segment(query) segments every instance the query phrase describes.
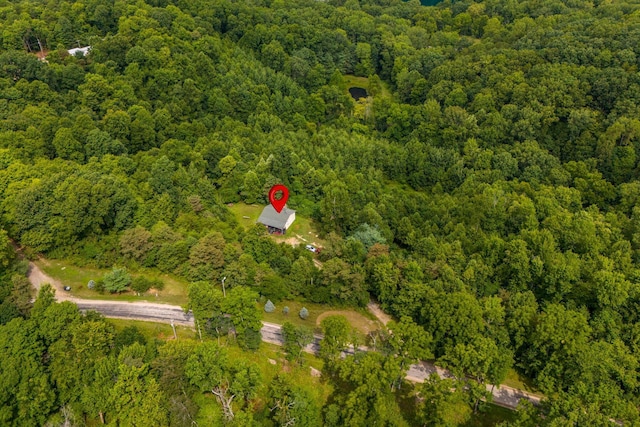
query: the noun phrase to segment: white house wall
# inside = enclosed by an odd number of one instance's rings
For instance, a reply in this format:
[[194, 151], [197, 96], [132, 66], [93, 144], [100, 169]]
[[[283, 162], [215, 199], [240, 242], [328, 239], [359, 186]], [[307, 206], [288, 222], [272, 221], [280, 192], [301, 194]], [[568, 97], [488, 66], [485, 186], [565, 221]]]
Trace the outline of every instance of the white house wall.
[[292, 213], [289, 217], [285, 224], [285, 229], [289, 229], [289, 228], [295, 220], [295, 213]]

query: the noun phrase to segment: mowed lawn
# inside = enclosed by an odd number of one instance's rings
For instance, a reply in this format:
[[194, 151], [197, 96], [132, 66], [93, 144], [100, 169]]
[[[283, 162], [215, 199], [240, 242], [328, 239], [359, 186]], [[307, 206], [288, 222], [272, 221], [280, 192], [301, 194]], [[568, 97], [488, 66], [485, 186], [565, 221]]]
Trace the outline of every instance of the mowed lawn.
[[[373, 316], [365, 310], [343, 309], [333, 309], [324, 305], [294, 301], [283, 301], [275, 304], [276, 308], [274, 312], [270, 313], [264, 312], [264, 302], [258, 305], [263, 312], [263, 320], [267, 322], [282, 324], [287, 322], [308, 327], [317, 333], [321, 333], [320, 322], [326, 317], [332, 315], [341, 315], [345, 317], [356, 331], [364, 335], [371, 331], [379, 329], [383, 326]], [[302, 307], [307, 308], [309, 315], [307, 319], [300, 318], [299, 313]], [[289, 313], [284, 315], [283, 311], [285, 306], [289, 307]]]
[[[116, 332], [120, 332], [127, 327], [134, 326], [138, 329], [140, 333], [150, 340], [158, 339], [163, 341], [176, 339], [174, 337], [173, 330], [170, 324], [123, 319], [117, 319], [109, 318], [108, 321], [115, 326]], [[176, 325], [176, 335], [178, 339], [196, 339], [196, 331], [188, 326]]]
[[472, 415], [471, 420], [463, 426], [467, 427], [492, 427], [506, 421], [510, 422], [515, 421], [517, 413], [513, 410], [502, 407], [498, 405], [484, 403], [478, 413]]
[[532, 380], [520, 374], [513, 368], [508, 371], [507, 376], [502, 383], [504, 385], [515, 388], [520, 389], [539, 396], [543, 396], [533, 384]]
[[47, 275], [61, 283], [62, 285], [71, 287], [71, 295], [78, 298], [132, 301], [143, 301], [166, 303], [177, 305], [185, 305], [187, 301], [187, 290], [188, 282], [171, 275], [148, 269], [133, 272], [128, 271], [133, 277], [144, 276], [150, 279], [160, 279], [164, 284], [164, 289], [160, 290], [152, 289], [145, 293], [138, 296], [132, 291], [124, 292], [120, 294], [100, 293], [87, 287], [89, 280], [96, 281], [105, 275], [111, 269], [99, 269], [87, 267], [77, 267], [64, 260], [51, 260], [41, 259], [35, 262]]
[[263, 205], [253, 204], [249, 205], [244, 203], [235, 203], [231, 204], [228, 204], [227, 207], [236, 217], [238, 221], [245, 229], [250, 227], [254, 225], [257, 221], [264, 207]]
[[[296, 219], [285, 235], [279, 236], [273, 235], [274, 240], [281, 242], [286, 242], [292, 244], [312, 244], [315, 246], [323, 247], [325, 241], [321, 238], [314, 225], [311, 219], [296, 214]], [[252, 227], [257, 221], [265, 205], [253, 204], [249, 205], [244, 203], [235, 203], [228, 205], [228, 208], [236, 217], [239, 223], [246, 228]], [[296, 243], [291, 239], [297, 239]]]

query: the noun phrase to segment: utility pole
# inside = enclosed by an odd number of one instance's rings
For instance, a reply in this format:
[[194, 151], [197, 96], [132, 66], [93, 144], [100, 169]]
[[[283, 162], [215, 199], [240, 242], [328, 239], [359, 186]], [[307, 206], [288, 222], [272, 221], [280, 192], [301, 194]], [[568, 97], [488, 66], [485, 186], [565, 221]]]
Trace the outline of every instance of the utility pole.
[[226, 275], [224, 278], [223, 276], [221, 283], [222, 281], [223, 297], [227, 298], [226, 297], [225, 284], [224, 284], [226, 279]]
[[171, 326], [173, 330], [174, 335], [174, 339], [178, 340], [177, 339], [177, 336], [175, 327], [173, 319], [171, 319]]

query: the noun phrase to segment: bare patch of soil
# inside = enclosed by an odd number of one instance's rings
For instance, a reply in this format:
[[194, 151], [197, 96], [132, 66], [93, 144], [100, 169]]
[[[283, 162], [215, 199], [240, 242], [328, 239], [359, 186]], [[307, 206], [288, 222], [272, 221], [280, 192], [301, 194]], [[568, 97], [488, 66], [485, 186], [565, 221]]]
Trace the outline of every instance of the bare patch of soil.
[[[29, 268], [27, 277], [37, 291], [35, 292], [39, 292], [40, 288], [43, 284], [49, 284], [56, 290], [56, 299], [59, 301], [75, 301], [76, 299], [70, 296], [63, 288], [63, 284], [59, 281], [45, 274], [37, 265], [32, 262], [29, 263]], [[40, 260], [45, 264], [49, 261]]]
[[392, 319], [389, 315], [384, 312], [380, 307], [379, 304], [372, 301], [370, 301], [367, 306], [367, 308], [382, 324], [387, 325]]

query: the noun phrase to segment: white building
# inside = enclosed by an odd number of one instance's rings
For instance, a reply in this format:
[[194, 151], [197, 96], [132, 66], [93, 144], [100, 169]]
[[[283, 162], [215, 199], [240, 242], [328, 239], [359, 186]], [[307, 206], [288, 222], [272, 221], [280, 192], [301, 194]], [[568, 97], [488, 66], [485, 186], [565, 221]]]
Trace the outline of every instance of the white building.
[[75, 48], [68, 50], [69, 55], [76, 56], [77, 53], [82, 53], [82, 56], [86, 56], [89, 52], [91, 50], [91, 46], [87, 46], [83, 47]]

